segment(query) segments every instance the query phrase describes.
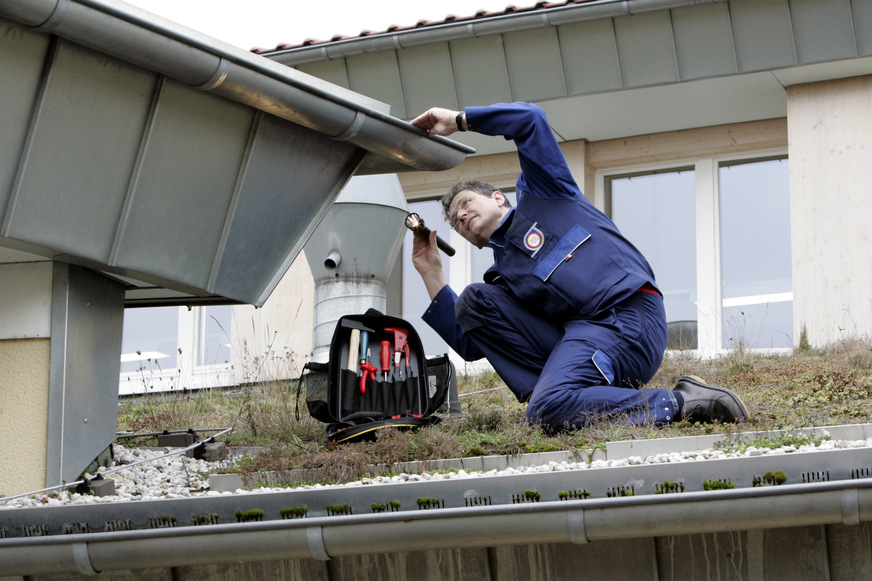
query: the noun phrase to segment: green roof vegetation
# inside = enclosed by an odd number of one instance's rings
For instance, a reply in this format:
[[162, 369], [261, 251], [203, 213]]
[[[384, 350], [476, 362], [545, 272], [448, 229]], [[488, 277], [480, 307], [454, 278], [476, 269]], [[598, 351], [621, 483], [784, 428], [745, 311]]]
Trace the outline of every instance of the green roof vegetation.
[[[742, 397], [753, 415], [748, 423], [725, 425], [680, 422], [666, 427], [622, 425], [619, 417], [592, 422], [582, 429], [553, 434], [526, 424], [523, 404], [518, 403], [496, 374], [457, 375], [464, 415], [413, 431], [382, 430], [375, 441], [332, 446], [327, 443], [322, 424], [308, 416], [301, 396], [299, 420], [294, 415], [296, 380], [248, 384], [229, 390], [185, 391], [123, 399], [120, 403], [118, 429], [145, 432], [203, 427], [232, 426], [233, 430], [224, 439], [228, 445], [265, 446], [267, 451], [235, 462], [226, 468], [255, 483], [259, 472], [272, 471], [288, 474], [287, 482], [270, 482], [273, 486], [305, 483], [293, 469], [308, 469], [317, 483], [343, 483], [374, 475], [371, 467], [403, 462], [490, 455], [511, 455], [559, 450], [573, 452], [579, 461], [588, 461], [592, 451], [605, 448], [606, 442], [715, 434], [724, 434], [731, 450], [817, 443], [822, 438], [790, 434], [796, 429], [858, 423], [872, 416], [872, 341], [851, 340], [818, 350], [806, 347], [785, 355], [766, 355], [739, 348], [715, 360], [701, 360], [682, 352], [668, 354], [649, 388], [672, 388], [683, 375], [699, 375], [712, 384], [732, 389]], [[738, 436], [739, 432], [783, 430], [789, 434], [743, 442]]]

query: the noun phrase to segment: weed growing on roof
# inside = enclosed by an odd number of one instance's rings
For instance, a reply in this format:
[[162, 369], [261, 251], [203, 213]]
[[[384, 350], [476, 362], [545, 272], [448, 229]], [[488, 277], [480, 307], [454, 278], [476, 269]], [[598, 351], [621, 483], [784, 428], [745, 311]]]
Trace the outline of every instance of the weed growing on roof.
[[730, 444], [728, 440], [718, 443], [715, 447], [723, 450], [728, 453], [735, 452], [745, 453], [749, 448], [766, 449], [778, 449], [787, 446], [792, 446], [796, 448], [803, 446], [812, 445], [816, 446], [831, 438], [827, 433], [810, 434], [806, 434], [791, 432], [787, 432], [778, 435], [757, 437], [749, 441], [740, 441]]
[[719, 479], [717, 480], [707, 480], [703, 482], [703, 491], [725, 490], [734, 489], [736, 485], [730, 480]]
[[303, 506], [297, 506], [295, 507], [288, 507], [280, 509], [280, 516], [284, 519], [304, 518], [308, 513], [308, 508]]

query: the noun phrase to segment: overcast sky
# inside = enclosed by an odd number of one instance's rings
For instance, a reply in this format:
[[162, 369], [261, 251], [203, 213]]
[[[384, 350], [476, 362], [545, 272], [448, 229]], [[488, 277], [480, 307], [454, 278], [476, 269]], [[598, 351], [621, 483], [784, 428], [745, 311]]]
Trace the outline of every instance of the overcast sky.
[[[449, 15], [470, 16], [481, 9], [491, 12], [505, 10], [511, 0], [372, 0], [368, 2], [357, 0], [126, 0], [127, 2], [191, 28], [244, 49], [259, 48], [273, 48], [280, 44], [299, 44], [308, 38], [327, 40], [336, 35], [355, 36], [364, 30], [382, 31], [392, 25], [411, 26], [421, 20], [440, 21]], [[514, 3], [518, 6], [534, 5], [532, 1]]]

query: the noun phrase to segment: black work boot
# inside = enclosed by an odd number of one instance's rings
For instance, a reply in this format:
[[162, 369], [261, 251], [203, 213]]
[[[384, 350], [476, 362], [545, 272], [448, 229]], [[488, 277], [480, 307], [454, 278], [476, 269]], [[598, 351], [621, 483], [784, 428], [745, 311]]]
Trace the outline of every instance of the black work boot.
[[716, 421], [724, 423], [744, 422], [748, 417], [748, 411], [744, 403], [735, 393], [723, 388], [707, 385], [701, 378], [694, 376], [685, 376], [679, 380], [673, 391], [680, 393], [684, 400], [680, 415], [681, 419], [693, 422], [710, 423]]

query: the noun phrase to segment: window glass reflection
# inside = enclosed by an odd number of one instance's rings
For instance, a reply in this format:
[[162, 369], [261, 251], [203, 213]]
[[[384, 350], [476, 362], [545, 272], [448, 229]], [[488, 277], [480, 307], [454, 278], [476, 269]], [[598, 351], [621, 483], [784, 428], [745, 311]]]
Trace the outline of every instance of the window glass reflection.
[[230, 360], [230, 344], [232, 313], [232, 307], [227, 305], [207, 306], [200, 308], [200, 325], [198, 365], [206, 365], [227, 364]]
[[673, 170], [647, 174], [612, 177], [607, 184], [612, 218], [622, 232], [645, 256], [653, 268], [658, 286], [663, 294], [670, 334], [668, 349], [692, 349], [697, 347], [697, 292], [695, 206], [695, 175], [693, 170]]
[[173, 370], [176, 366], [179, 346], [178, 330], [179, 322], [179, 307], [153, 307], [149, 308], [127, 308], [124, 312], [120, 373], [132, 373], [143, 371]]
[[723, 347], [793, 347], [792, 282], [788, 164], [787, 158], [722, 165], [719, 170], [723, 311]]

